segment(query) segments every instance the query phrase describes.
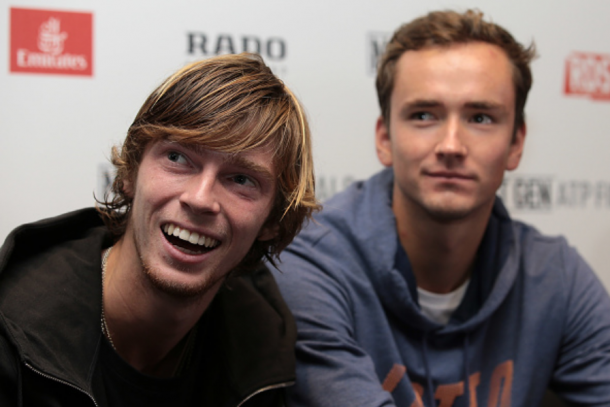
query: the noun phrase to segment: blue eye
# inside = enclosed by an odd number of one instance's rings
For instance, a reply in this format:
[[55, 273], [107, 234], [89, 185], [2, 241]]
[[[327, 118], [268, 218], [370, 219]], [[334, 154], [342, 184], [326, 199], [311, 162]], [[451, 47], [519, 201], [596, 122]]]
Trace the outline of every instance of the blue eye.
[[167, 157], [169, 160], [173, 162], [182, 164], [186, 163], [186, 158], [181, 154], [175, 151], [171, 151], [167, 153]]
[[411, 119], [416, 120], [427, 121], [432, 120], [435, 118], [434, 117], [431, 113], [427, 112], [416, 112], [411, 115]]
[[477, 114], [473, 116], [472, 121], [479, 124], [489, 124], [493, 122], [492, 118], [489, 115], [485, 114]]
[[236, 184], [248, 186], [254, 186], [254, 182], [248, 177], [244, 175], [240, 174], [231, 177], [232, 179]]

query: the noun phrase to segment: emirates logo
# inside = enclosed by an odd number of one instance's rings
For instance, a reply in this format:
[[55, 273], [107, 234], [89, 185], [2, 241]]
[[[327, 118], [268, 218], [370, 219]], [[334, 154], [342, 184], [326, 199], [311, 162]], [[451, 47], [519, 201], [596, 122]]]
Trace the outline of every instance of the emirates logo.
[[64, 47], [64, 42], [69, 35], [65, 32], [61, 32], [60, 27], [60, 20], [52, 17], [40, 26], [38, 38], [38, 46], [41, 51], [56, 56], [62, 54]]
[[44, 10], [11, 8], [11, 72], [44, 73], [92, 76], [92, 13], [63, 12]]

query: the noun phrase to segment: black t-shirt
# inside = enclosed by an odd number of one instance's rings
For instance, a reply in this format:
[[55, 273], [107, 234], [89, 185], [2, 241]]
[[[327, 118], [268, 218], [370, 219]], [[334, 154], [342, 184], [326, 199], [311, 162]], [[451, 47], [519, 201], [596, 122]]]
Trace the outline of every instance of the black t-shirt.
[[200, 321], [196, 334], [195, 343], [188, 361], [180, 376], [171, 378], [158, 378], [141, 373], [131, 366], [116, 353], [106, 338], [102, 342], [97, 366], [98, 386], [94, 390], [94, 396], [99, 400], [101, 405], [114, 406], [138, 406], [155, 407], [170, 406], [182, 407], [201, 406], [205, 380], [201, 367], [203, 362], [205, 343], [203, 321]]

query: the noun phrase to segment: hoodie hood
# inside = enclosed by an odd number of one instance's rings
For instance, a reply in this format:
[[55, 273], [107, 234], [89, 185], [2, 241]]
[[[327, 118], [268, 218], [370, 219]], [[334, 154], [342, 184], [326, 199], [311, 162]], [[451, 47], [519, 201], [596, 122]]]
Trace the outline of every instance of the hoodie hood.
[[496, 200], [476, 258], [469, 286], [461, 302], [446, 326], [433, 323], [420, 312], [414, 281], [405, 252], [402, 262], [394, 215], [391, 206], [394, 177], [391, 169], [386, 169], [366, 181], [356, 183], [327, 202], [323, 212], [317, 214], [282, 255], [281, 271], [276, 277], [299, 326], [297, 375], [306, 379], [297, 381], [292, 399], [295, 405], [374, 405], [435, 406], [502, 405], [525, 406], [539, 405], [545, 390], [550, 384], [562, 391], [568, 401], [578, 405], [607, 403], [610, 300], [603, 287], [581, 257], [560, 237], [543, 236], [532, 227], [510, 219], [500, 200]]
[[[388, 168], [365, 181], [355, 183], [326, 203], [324, 211], [316, 218], [323, 226], [316, 234], [332, 233], [351, 247], [350, 253], [359, 253], [362, 257], [358, 260], [366, 266], [368, 276], [385, 307], [404, 324], [423, 332], [434, 332], [439, 335], [470, 331], [486, 321], [495, 310], [500, 306], [514, 284], [518, 269], [519, 248], [515, 243], [513, 226], [506, 210], [500, 199], [496, 198], [490, 219], [479, 250], [471, 281], [463, 301], [448, 324], [444, 326], [431, 321], [422, 314], [413, 293], [416, 292], [415, 282], [407, 257], [403, 265], [406, 270], [401, 270], [397, 262], [397, 254], [404, 251], [399, 243], [395, 217], [392, 210], [393, 170]], [[314, 234], [313, 239], [321, 237]]]

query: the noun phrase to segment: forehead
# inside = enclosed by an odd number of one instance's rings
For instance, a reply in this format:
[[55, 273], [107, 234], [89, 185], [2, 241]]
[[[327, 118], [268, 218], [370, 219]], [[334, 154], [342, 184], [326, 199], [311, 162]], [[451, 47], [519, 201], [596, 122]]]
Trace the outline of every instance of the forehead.
[[515, 99], [515, 93], [513, 75], [513, 66], [503, 50], [495, 45], [482, 42], [472, 42], [461, 44], [455, 44], [448, 46], [435, 46], [405, 52], [399, 59], [396, 66], [395, 80], [392, 98], [393, 104], [397, 99], [412, 98], [453, 102], [478, 101], [513, 104]]

